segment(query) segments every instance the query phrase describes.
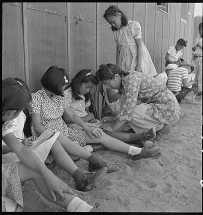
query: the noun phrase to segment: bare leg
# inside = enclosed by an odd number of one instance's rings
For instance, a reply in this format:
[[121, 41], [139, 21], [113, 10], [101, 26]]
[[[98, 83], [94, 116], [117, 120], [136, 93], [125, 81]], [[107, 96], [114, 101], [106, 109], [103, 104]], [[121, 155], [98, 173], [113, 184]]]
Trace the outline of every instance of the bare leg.
[[86, 159], [92, 154], [89, 152], [85, 149], [79, 145], [70, 140], [69, 138], [64, 136], [65, 135], [60, 134], [57, 140], [60, 142], [63, 147], [69, 154], [80, 158]]
[[142, 140], [144, 137], [143, 133], [134, 133], [118, 132], [111, 132], [105, 131], [105, 133], [106, 133], [110, 136], [114, 138], [118, 139], [124, 142], [130, 143], [137, 140]]
[[96, 137], [95, 139], [91, 138], [88, 136], [87, 137], [87, 143], [100, 143], [106, 147], [107, 148], [112, 150], [121, 152], [128, 153], [130, 146], [130, 145], [125, 143], [120, 140], [114, 138], [110, 136], [105, 133], [98, 139]]
[[61, 142], [57, 141], [53, 144], [51, 151], [55, 160], [57, 164], [67, 172], [72, 175], [78, 168], [68, 154], [60, 143]]
[[53, 202], [58, 205], [66, 209], [71, 200], [76, 196], [73, 195], [68, 193], [64, 193], [65, 198], [62, 202], [56, 194], [57, 198], [55, 203], [52, 199], [52, 197], [48, 189], [45, 181], [43, 177], [38, 173], [31, 170], [27, 167], [21, 162], [20, 161], [18, 169], [19, 173], [20, 181], [23, 182], [27, 180], [32, 180], [34, 181], [36, 186], [42, 195], [47, 199], [52, 202]]

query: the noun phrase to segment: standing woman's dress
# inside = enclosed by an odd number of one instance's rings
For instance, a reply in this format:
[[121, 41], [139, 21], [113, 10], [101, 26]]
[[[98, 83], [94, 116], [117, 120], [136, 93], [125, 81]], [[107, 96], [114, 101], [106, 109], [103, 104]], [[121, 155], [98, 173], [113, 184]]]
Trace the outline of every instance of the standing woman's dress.
[[[156, 78], [150, 77], [149, 75], [135, 72], [131, 72], [128, 76], [122, 78], [122, 83], [125, 91], [126, 99], [123, 103], [123, 105], [120, 109], [118, 115], [119, 120], [125, 120], [143, 129], [147, 128], [149, 122], [147, 121], [156, 123], [169, 124], [174, 123], [178, 121], [181, 114], [181, 109], [176, 98], [174, 94], [167, 89], [167, 87], [157, 81]], [[138, 99], [143, 103], [140, 105], [136, 105]]]
[[[135, 42], [135, 39], [141, 38], [141, 28], [140, 24], [136, 21], [134, 21], [128, 20], [128, 24], [119, 29], [115, 31], [113, 31], [114, 37], [114, 39], [117, 44], [119, 48], [119, 53], [118, 58], [116, 63], [118, 67], [120, 67], [123, 71], [127, 72], [134, 71], [137, 64], [137, 46]], [[143, 73], [148, 74], [151, 76], [153, 76], [157, 75], [157, 72], [155, 68], [150, 55], [144, 43], [142, 41], [142, 62], [141, 66]]]

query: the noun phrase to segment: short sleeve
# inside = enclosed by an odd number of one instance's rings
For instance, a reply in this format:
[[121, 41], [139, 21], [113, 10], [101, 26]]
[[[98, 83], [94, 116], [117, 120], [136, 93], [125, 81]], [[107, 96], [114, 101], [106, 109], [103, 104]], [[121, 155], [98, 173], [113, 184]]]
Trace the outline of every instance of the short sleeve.
[[132, 36], [136, 39], [142, 38], [141, 37], [141, 33], [142, 35], [141, 28], [141, 24], [140, 26], [139, 22], [135, 21], [132, 23], [131, 30], [132, 28]]
[[182, 72], [182, 79], [188, 79], [188, 73], [187, 69], [183, 69]]
[[40, 99], [40, 95], [37, 93], [32, 93], [31, 96], [32, 96], [32, 100], [29, 105], [29, 113], [31, 114], [36, 113], [40, 113], [40, 106], [41, 104]]
[[2, 137], [6, 136], [8, 133], [13, 133], [13, 125], [14, 121], [9, 121], [5, 122], [2, 126]]
[[173, 56], [174, 54], [173, 47], [170, 47], [168, 51], [166, 52], [169, 54]]

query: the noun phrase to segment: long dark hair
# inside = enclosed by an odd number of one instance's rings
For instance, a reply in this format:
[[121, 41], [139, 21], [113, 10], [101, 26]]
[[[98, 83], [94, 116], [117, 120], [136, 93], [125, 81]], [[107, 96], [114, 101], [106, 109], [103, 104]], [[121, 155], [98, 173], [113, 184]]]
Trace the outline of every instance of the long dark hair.
[[7, 78], [2, 81], [2, 114], [6, 111], [10, 110], [14, 110], [21, 111], [27, 109], [28, 109], [30, 101], [31, 101], [31, 95], [28, 87], [26, 83], [22, 80], [18, 78]]
[[[119, 12], [120, 14], [121, 12], [122, 17], [121, 18], [121, 22], [122, 26], [126, 26], [128, 23], [128, 19], [126, 15], [116, 6], [113, 5], [111, 6], [106, 10], [105, 11], [104, 15], [103, 16], [106, 20], [108, 16], [117, 16]], [[114, 31], [118, 30], [118, 29], [112, 26], [111, 27], [112, 31]]]
[[[79, 90], [81, 83], [84, 83], [91, 82], [95, 85], [96, 85], [100, 82], [99, 81], [96, 77], [91, 70], [86, 69], [82, 69], [84, 70], [79, 71], [76, 75], [72, 80], [70, 84], [70, 86], [72, 90], [72, 95], [75, 100], [79, 100], [83, 99], [79, 96]], [[89, 100], [91, 96], [90, 92], [86, 94], [85, 95], [85, 102], [87, 102]]]
[[[97, 74], [95, 74], [97, 78], [101, 81], [111, 79], [116, 75], [114, 74], [118, 74], [122, 77], [126, 77], [125, 76], [129, 75], [129, 72], [125, 72], [122, 70], [117, 66], [113, 64], [108, 63], [110, 64], [105, 64], [101, 65], [99, 69], [96, 73]], [[118, 90], [120, 94], [123, 94], [124, 91], [122, 83], [121, 86]]]

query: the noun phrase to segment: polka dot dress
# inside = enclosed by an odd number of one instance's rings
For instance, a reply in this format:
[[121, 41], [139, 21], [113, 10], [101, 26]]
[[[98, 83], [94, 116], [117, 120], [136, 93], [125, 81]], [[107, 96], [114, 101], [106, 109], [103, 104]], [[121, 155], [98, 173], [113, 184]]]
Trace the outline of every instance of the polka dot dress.
[[22, 189], [20, 179], [18, 173], [18, 166], [19, 162], [17, 161], [13, 163], [2, 164], [2, 196], [5, 197], [6, 197], [14, 201], [20, 206], [20, 209], [22, 212], [23, 208], [23, 202]]
[[[87, 135], [85, 131], [80, 126], [76, 126], [73, 128], [68, 127], [67, 125], [62, 118], [62, 116], [64, 112], [64, 107], [68, 107], [67, 102], [64, 97], [56, 96], [52, 98], [49, 98], [44, 89], [42, 87], [42, 90], [38, 90], [36, 93], [32, 93], [32, 101], [30, 104], [30, 109], [29, 107], [30, 114], [36, 113], [40, 113], [41, 122], [45, 127], [50, 129], [54, 131], [60, 131], [63, 135], [67, 137], [73, 141], [78, 141], [82, 147], [83, 146], [86, 145], [87, 139]], [[33, 128], [32, 129], [33, 135], [37, 136]]]

